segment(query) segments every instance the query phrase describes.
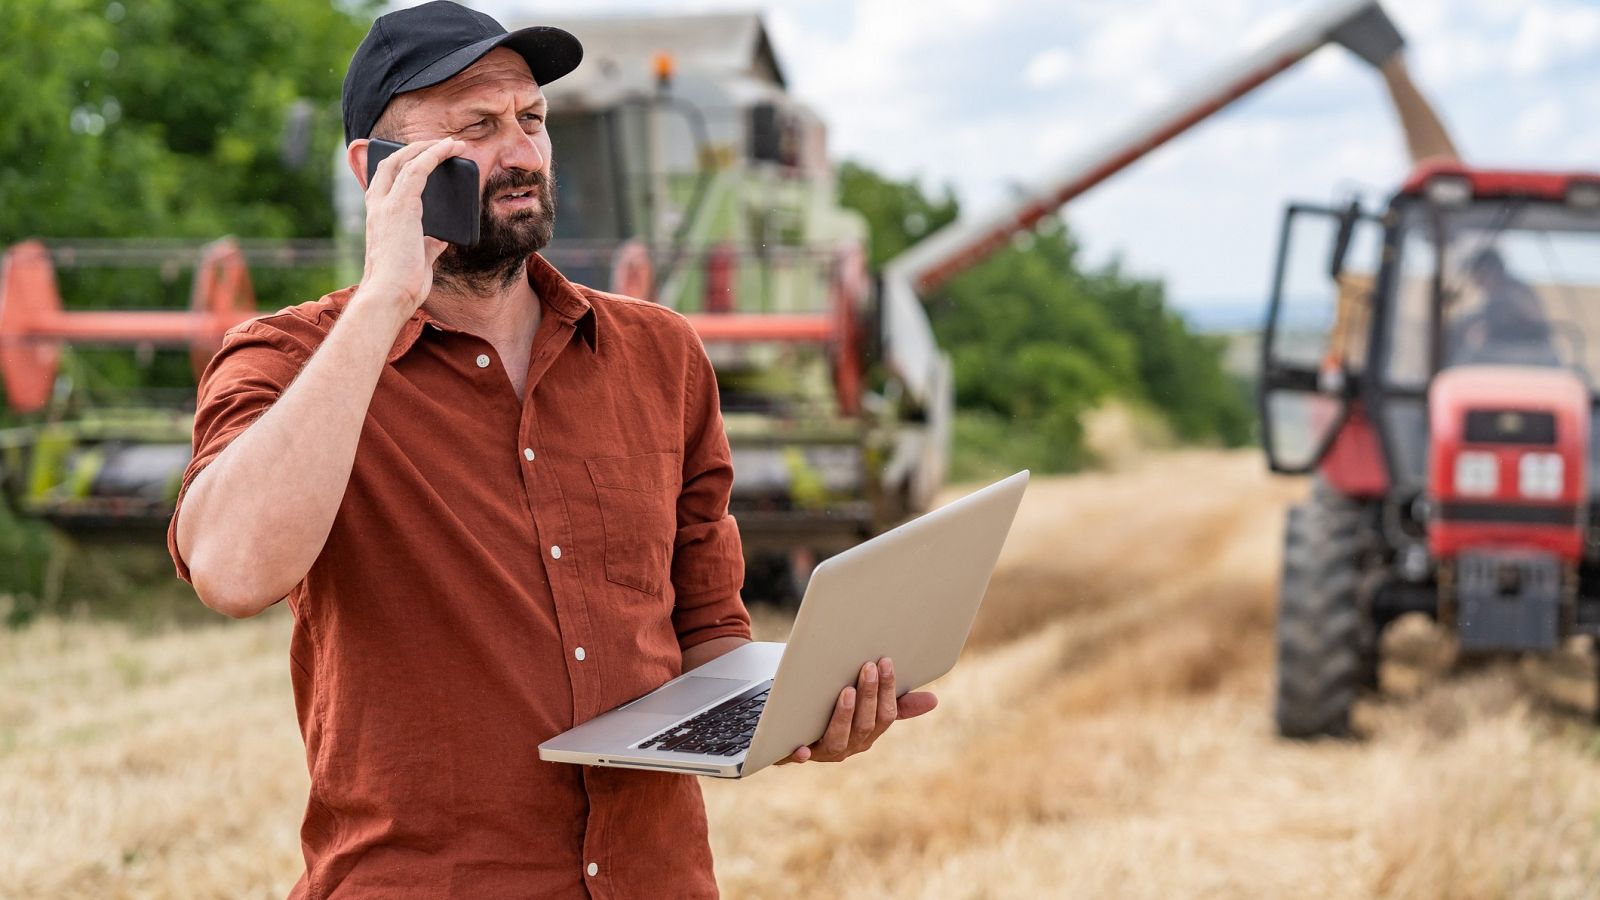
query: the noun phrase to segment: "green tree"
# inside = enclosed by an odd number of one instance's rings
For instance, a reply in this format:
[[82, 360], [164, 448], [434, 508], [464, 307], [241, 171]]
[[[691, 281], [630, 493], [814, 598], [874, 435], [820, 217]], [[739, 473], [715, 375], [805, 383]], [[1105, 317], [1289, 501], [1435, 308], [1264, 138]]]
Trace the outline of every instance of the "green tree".
[[937, 230], [955, 219], [958, 214], [958, 203], [947, 187], [941, 200], [932, 200], [925, 195], [915, 181], [897, 182], [883, 177], [861, 165], [846, 160], [839, 168], [838, 177], [840, 191], [846, 205], [858, 211], [867, 219], [871, 235], [869, 263], [875, 269], [902, 252], [917, 240]]
[[337, 5], [327, 0], [260, 0], [232, 5], [200, 0], [6, 0], [0, 9], [0, 189], [0, 245], [31, 237], [213, 237], [228, 233], [257, 237], [326, 236], [333, 230], [328, 187], [334, 146], [341, 138], [338, 98], [344, 65], [365, 31], [374, 3]]
[[[344, 69], [376, 6], [371, 0], [258, 0], [234, 5], [198, 0], [6, 0], [0, 3], [0, 168], [0, 248], [27, 238], [260, 238], [331, 237], [334, 229], [331, 193], [335, 149], [342, 141], [339, 95]], [[149, 267], [116, 269], [64, 268], [57, 271], [61, 295], [68, 308], [184, 307], [188, 300], [193, 270]], [[120, 350], [73, 348], [73, 358], [95, 381], [114, 389], [136, 384], [160, 388], [192, 385], [187, 359], [181, 352], [139, 356]], [[314, 298], [330, 288], [332, 271], [257, 268], [250, 274], [262, 306], [284, 305]]]
[[[1126, 276], [1116, 263], [1089, 272], [1080, 264], [1078, 247], [1062, 220], [1052, 216], [981, 264], [955, 277], [926, 298], [935, 335], [954, 361], [958, 414], [956, 459], [994, 458], [1047, 471], [1072, 470], [1090, 461], [1084, 446], [1082, 415], [1112, 397], [1155, 409], [1183, 440], [1240, 444], [1250, 438], [1253, 419], [1244, 391], [1221, 368], [1222, 343], [1191, 333], [1180, 316], [1168, 307], [1161, 282]], [[959, 215], [958, 205], [947, 188], [941, 201], [930, 200], [915, 183], [887, 180], [861, 165], [847, 164], [840, 170], [843, 203], [864, 213], [871, 230], [872, 258], [880, 264]]]
[[1227, 346], [1222, 338], [1191, 333], [1184, 319], [1166, 305], [1164, 287], [1157, 281], [1131, 279], [1121, 274], [1119, 265], [1115, 263], [1087, 277], [1085, 296], [1092, 297], [1118, 329], [1138, 338], [1137, 376], [1144, 398], [1163, 412], [1179, 438], [1193, 441], [1216, 440], [1230, 446], [1242, 445], [1252, 439], [1255, 418], [1246, 386], [1225, 371], [1221, 363]]

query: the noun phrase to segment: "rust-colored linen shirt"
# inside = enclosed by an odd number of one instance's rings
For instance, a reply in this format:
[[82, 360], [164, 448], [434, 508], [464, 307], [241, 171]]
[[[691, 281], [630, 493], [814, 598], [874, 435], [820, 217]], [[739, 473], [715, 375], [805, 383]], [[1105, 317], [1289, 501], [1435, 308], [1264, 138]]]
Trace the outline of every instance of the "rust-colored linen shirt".
[[[703, 803], [694, 777], [546, 763], [537, 759], [537, 743], [650, 690], [681, 673], [681, 651], [713, 638], [749, 635], [740, 540], [728, 508], [732, 471], [713, 372], [695, 330], [674, 310], [573, 285], [537, 254], [526, 269], [543, 307], [521, 398], [489, 342], [416, 313], [402, 328], [371, 400], [349, 483], [323, 552], [287, 600], [294, 616], [289, 669], [312, 782], [301, 834], [307, 868], [290, 897], [695, 897], [716, 895]], [[334, 326], [354, 290], [348, 288], [231, 330], [200, 382], [192, 460], [182, 488], [276, 400]], [[190, 578], [174, 540], [182, 493], [168, 539], [180, 577]]]

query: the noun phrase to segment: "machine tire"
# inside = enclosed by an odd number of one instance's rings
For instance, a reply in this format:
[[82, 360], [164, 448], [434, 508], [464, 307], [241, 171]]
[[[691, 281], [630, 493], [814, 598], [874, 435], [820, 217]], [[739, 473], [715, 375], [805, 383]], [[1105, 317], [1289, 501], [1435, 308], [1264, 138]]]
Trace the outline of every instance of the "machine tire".
[[[815, 565], [826, 555], [807, 549], [801, 552], [787, 552], [769, 551], [756, 554], [746, 561], [745, 579], [741, 594], [746, 603], [764, 603], [782, 610], [794, 611], [799, 608]], [[809, 554], [810, 560], [797, 559]]]
[[1351, 735], [1350, 711], [1368, 669], [1376, 664], [1364, 658], [1365, 615], [1359, 601], [1362, 564], [1362, 516], [1359, 508], [1319, 483], [1311, 500], [1288, 510], [1277, 631], [1278, 656], [1274, 721], [1280, 734], [1288, 738], [1342, 737]]

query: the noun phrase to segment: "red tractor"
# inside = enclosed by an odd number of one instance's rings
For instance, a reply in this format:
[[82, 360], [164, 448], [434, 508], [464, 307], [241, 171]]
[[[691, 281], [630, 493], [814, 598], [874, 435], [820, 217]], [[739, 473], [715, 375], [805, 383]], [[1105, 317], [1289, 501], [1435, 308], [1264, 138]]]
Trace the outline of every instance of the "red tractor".
[[1578, 635], [1600, 636], [1600, 544], [1590, 471], [1600, 454], [1591, 435], [1600, 377], [1600, 174], [1487, 171], [1448, 160], [1418, 167], [1380, 215], [1349, 207], [1290, 206], [1286, 217], [1263, 344], [1260, 403], [1265, 449], [1274, 472], [1315, 474], [1312, 497], [1288, 512], [1277, 640], [1276, 725], [1291, 738], [1348, 734], [1357, 692], [1377, 687], [1380, 636], [1403, 613], [1420, 612], [1454, 633], [1465, 653], [1551, 652]]

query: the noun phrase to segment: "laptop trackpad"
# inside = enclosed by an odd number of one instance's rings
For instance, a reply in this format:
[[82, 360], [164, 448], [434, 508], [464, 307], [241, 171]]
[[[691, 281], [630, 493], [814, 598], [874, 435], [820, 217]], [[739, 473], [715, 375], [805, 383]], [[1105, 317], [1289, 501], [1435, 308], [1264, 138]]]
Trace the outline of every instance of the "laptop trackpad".
[[626, 707], [625, 711], [677, 715], [690, 712], [721, 696], [730, 694], [749, 683], [743, 680], [696, 676], [690, 676], [650, 694]]

